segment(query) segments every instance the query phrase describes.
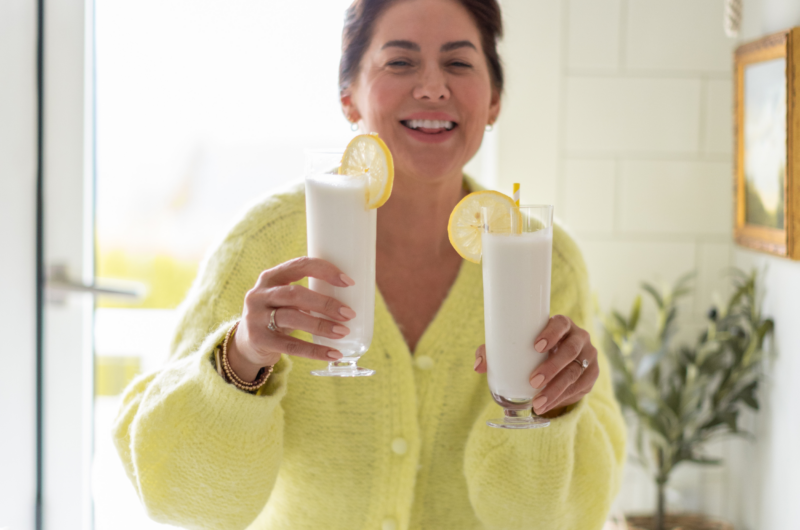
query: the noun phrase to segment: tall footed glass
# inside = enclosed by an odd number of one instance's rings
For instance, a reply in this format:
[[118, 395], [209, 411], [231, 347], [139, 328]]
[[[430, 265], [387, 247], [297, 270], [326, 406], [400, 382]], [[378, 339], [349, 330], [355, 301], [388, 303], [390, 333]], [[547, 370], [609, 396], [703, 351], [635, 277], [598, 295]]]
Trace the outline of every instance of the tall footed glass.
[[306, 195], [307, 243], [309, 256], [326, 260], [336, 266], [356, 282], [351, 287], [335, 287], [322, 280], [309, 277], [309, 288], [316, 292], [335, 298], [355, 311], [356, 317], [345, 323], [351, 332], [341, 339], [313, 336], [314, 343], [335, 348], [343, 354], [343, 358], [329, 363], [327, 369], [311, 371], [316, 376], [352, 377], [373, 375], [375, 371], [357, 366], [357, 361], [369, 348], [373, 334], [375, 294], [376, 218], [377, 209], [367, 209], [367, 175], [338, 175], [343, 151], [306, 151], [305, 185]]
[[512, 429], [526, 429], [549, 426], [549, 420], [535, 415], [532, 410], [532, 401], [539, 391], [529, 384], [530, 373], [547, 358], [547, 353], [539, 353], [534, 348], [534, 340], [549, 321], [552, 248], [552, 229], [553, 207], [549, 205], [535, 206], [509, 207], [507, 215], [492, 215], [489, 209], [482, 208], [482, 256], [487, 374], [488, 384], [493, 398], [504, 410], [504, 417], [486, 422], [492, 427]]

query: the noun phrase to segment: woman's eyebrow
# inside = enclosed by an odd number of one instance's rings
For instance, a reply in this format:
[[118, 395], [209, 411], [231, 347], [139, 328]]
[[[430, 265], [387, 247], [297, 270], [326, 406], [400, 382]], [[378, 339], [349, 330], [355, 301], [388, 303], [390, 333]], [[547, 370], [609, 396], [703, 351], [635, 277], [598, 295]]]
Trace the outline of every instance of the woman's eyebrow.
[[455, 41], [446, 43], [440, 47], [440, 52], [444, 52], [451, 51], [455, 49], [466, 47], [471, 48], [477, 51], [476, 46], [471, 42], [467, 40], [463, 40], [459, 41]]
[[[392, 40], [386, 42], [381, 48], [382, 50], [391, 47], [396, 47], [413, 51], [422, 51], [418, 43], [406, 40]], [[440, 52], [446, 52], [461, 48], [471, 48], [477, 51], [476, 47], [470, 40], [461, 40], [459, 41], [454, 41], [443, 44], [440, 49]]]
[[385, 43], [380, 49], [385, 49], [389, 47], [397, 47], [409, 50], [416, 51], [420, 51], [420, 46], [416, 43], [406, 40], [393, 40]]

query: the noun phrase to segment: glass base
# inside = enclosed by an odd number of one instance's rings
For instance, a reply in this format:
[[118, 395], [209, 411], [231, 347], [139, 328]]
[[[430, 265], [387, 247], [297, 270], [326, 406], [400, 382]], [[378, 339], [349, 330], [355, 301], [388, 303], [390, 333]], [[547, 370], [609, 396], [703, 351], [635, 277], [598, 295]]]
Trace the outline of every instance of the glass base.
[[356, 377], [371, 376], [376, 372], [373, 370], [357, 366], [357, 360], [349, 360], [341, 359], [337, 361], [330, 362], [327, 368], [328, 369], [311, 371], [311, 374], [315, 376], [328, 377]]
[[530, 429], [546, 427], [550, 425], [549, 419], [534, 415], [530, 409], [517, 410], [505, 409], [503, 418], [488, 420], [487, 425], [494, 428], [515, 429]]

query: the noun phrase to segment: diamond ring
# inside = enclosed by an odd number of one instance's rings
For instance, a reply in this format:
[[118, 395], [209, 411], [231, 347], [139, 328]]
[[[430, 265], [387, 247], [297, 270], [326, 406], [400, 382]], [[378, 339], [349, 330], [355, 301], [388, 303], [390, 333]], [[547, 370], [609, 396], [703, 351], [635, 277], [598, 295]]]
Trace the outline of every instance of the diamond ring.
[[581, 376], [585, 370], [589, 365], [589, 361], [585, 359], [582, 361], [578, 359], [573, 359], [573, 363], [574, 362], [578, 363], [581, 367]]

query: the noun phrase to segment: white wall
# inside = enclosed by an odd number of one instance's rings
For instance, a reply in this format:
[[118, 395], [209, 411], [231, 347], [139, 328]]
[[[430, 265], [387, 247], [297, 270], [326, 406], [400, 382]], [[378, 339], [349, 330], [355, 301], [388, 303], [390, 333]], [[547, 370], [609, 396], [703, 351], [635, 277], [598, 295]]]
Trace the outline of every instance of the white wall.
[[[642, 281], [670, 283], [686, 272], [697, 271], [696, 293], [684, 312], [684, 337], [692, 338], [712, 300], [712, 293], [722, 289], [721, 271], [731, 263], [732, 94], [731, 53], [737, 43], [725, 36], [722, 26], [723, 3], [719, 0], [571, 0], [566, 3], [565, 38], [563, 123], [565, 128], [558, 201], [564, 222], [573, 230], [582, 247], [601, 308], [627, 311]], [[734, 519], [721, 489], [730, 469], [708, 470], [690, 466], [681, 468], [672, 477], [668, 499], [672, 509], [701, 511]], [[648, 475], [631, 463], [617, 504], [627, 512], [648, 512], [654, 508], [655, 490]]]
[[[502, 0], [507, 32], [503, 51], [509, 79], [496, 136], [498, 162], [496, 188], [510, 193], [511, 182], [522, 182], [523, 203], [555, 202], [557, 217], [572, 231], [582, 248], [601, 307], [627, 310], [641, 281], [673, 281], [682, 274], [695, 269], [697, 287], [683, 319], [688, 328], [699, 327], [715, 292], [724, 295], [723, 269], [734, 263], [744, 267], [769, 262], [765, 308], [777, 320], [780, 356], [764, 399], [767, 405], [760, 415], [748, 418], [759, 435], [756, 444], [738, 440], [714, 444], [709, 450], [729, 462], [722, 469], [686, 466], [675, 472], [667, 498], [673, 509], [695, 510], [726, 518], [742, 529], [800, 529], [800, 468], [798, 457], [788, 453], [800, 446], [800, 430], [799, 391], [791, 388], [792, 377], [800, 377], [800, 362], [796, 360], [800, 333], [788, 328], [800, 314], [800, 303], [789, 296], [800, 291], [800, 264], [735, 250], [732, 240], [733, 139], [732, 134], [732, 53], [737, 45], [769, 32], [800, 24], [800, 0], [745, 0], [744, 25], [741, 39], [728, 39], [723, 32], [724, 0]], [[653, 511], [656, 493], [649, 478], [630, 464], [618, 505], [627, 511]]]
[[731, 197], [732, 146], [731, 127], [731, 52], [737, 43], [723, 35], [721, 0], [503, 0], [507, 36], [502, 49], [508, 74], [508, 87], [498, 128], [498, 189], [507, 190], [514, 181], [522, 182], [522, 202], [555, 202], [557, 217], [570, 229], [581, 243], [602, 308], [630, 306], [640, 280], [672, 281], [686, 271], [697, 269], [702, 287], [691, 304], [694, 315], [702, 314], [711, 302], [711, 291], [718, 288], [717, 273], [731, 262]]
[[[734, 502], [742, 506], [741, 518], [744, 529], [795, 529], [800, 527], [800, 422], [800, 386], [797, 382], [800, 374], [800, 263], [750, 251], [737, 247], [734, 252], [734, 264], [745, 269], [756, 268], [763, 271], [765, 296], [763, 304], [764, 312], [776, 321], [776, 330], [774, 340], [777, 356], [769, 370], [769, 376], [761, 394], [765, 404], [759, 415], [751, 420], [752, 429], [756, 434], [757, 441], [745, 455], [740, 448], [741, 464], [740, 480], [748, 485], [731, 492]], [[800, 2], [796, 0], [750, 0], [745, 6], [745, 16], [752, 18], [744, 28], [743, 35], [744, 40], [752, 40], [766, 34], [800, 25]]]
[[36, 38], [36, 19], [35, 2], [24, 0], [0, 1], [0, 250], [0, 333], [3, 338], [0, 375], [0, 528], [25, 529], [33, 528], [35, 491], [35, 192], [36, 166]]

